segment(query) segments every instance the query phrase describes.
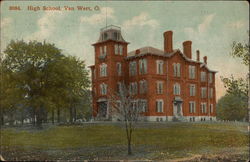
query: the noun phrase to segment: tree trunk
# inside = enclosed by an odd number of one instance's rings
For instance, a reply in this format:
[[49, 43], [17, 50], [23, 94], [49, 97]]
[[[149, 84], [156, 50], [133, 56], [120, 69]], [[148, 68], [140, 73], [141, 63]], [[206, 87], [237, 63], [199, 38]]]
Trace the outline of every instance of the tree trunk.
[[130, 128], [132, 128], [128, 126], [128, 122], [126, 121], [125, 125], [126, 127], [126, 131], [128, 146], [128, 155], [132, 155], [131, 141], [131, 132]]
[[70, 107], [70, 121], [71, 125], [73, 121], [73, 111], [71, 105]]
[[32, 125], [35, 126], [36, 124], [36, 113], [34, 108], [33, 107], [32, 118]]
[[128, 139], [128, 155], [132, 155], [131, 140], [132, 139]]
[[47, 123], [48, 121], [48, 114], [47, 110], [41, 114], [45, 115], [44, 116], [44, 123]]
[[74, 108], [74, 122], [76, 122], [77, 116], [77, 111], [75, 107]]
[[1, 114], [0, 112], [1, 120], [0, 118], [1, 125], [4, 125], [4, 113], [1, 107]]
[[21, 110], [21, 125], [25, 124], [24, 123], [24, 119], [23, 110]]
[[57, 112], [57, 122], [60, 123], [60, 109], [58, 107]]
[[12, 111], [10, 113], [10, 126], [13, 126], [14, 124], [14, 115]]
[[54, 109], [52, 109], [52, 124], [54, 124]]
[[42, 128], [42, 124], [43, 116], [42, 107], [40, 106], [37, 110], [37, 119], [36, 124], [37, 128], [41, 129]]

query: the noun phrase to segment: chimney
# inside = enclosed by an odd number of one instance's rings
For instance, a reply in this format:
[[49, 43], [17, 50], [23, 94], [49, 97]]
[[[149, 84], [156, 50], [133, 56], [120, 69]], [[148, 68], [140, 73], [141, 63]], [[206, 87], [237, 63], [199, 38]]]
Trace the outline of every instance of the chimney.
[[190, 59], [192, 59], [192, 51], [191, 44], [192, 46], [192, 41], [186, 41], [184, 42], [183, 43], [183, 53]]
[[140, 49], [137, 49], [135, 52], [135, 54], [140, 54]]
[[172, 38], [173, 32], [171, 31], [166, 31], [166, 33], [165, 31], [163, 35], [164, 37], [164, 52], [169, 53], [173, 52]]
[[197, 61], [200, 61], [200, 51], [198, 49], [196, 52], [196, 57]]
[[205, 64], [207, 64], [207, 56], [204, 56], [203, 59]]

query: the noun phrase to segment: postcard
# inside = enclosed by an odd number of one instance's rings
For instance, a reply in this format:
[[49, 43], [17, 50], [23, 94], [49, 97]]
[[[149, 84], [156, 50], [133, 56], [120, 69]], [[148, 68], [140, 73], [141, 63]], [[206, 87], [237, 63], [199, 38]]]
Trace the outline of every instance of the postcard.
[[6, 0], [1, 2], [0, 95], [0, 122], [1, 126], [0, 155], [1, 161], [163, 161], [249, 161], [249, 156], [249, 85], [249, 3], [245, 1], [107, 1], [73, 1], [69, 0], [45, 1]]

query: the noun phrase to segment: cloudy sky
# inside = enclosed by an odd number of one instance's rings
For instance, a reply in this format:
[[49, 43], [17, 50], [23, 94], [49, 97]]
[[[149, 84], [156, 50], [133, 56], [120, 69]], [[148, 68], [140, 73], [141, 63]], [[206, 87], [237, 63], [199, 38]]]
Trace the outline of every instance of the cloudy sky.
[[[163, 32], [169, 30], [173, 30], [173, 46], [182, 50], [182, 42], [186, 40], [191, 40], [193, 49], [193, 58], [195, 58], [195, 50], [200, 49], [201, 57], [208, 56], [208, 64], [210, 69], [219, 71], [216, 78], [217, 98], [221, 97], [226, 92], [220, 80], [220, 76], [229, 76], [233, 74], [237, 77], [244, 77], [248, 71], [247, 67], [241, 64], [240, 60], [229, 57], [231, 45], [233, 41], [244, 42], [248, 40], [247, 32], [249, 24], [249, 7], [247, 2], [211, 2], [213, 1], [202, 2], [196, 1], [192, 2], [184, 1], [180, 2], [162, 1], [155, 2], [151, 1], [131, 2], [120, 1], [92, 2], [76, 1], [72, 2], [68, 1], [39, 1], [41, 2], [27, 1], [18, 2], [12, 1], [5, 1], [1, 3], [1, 50], [2, 52], [11, 39], [22, 39], [26, 41], [31, 40], [44, 40], [54, 43], [66, 54], [77, 56], [86, 61], [87, 66], [94, 63], [94, 52], [91, 44], [96, 42], [99, 36], [100, 28], [105, 27], [106, 23], [120, 26], [122, 30], [122, 34], [126, 41], [130, 42], [129, 47], [129, 51], [145, 46], [152, 46], [163, 50]], [[60, 7], [62, 11], [43, 11], [43, 6]], [[92, 11], [78, 11], [77, 6], [91, 7]], [[39, 6], [41, 10], [35, 11], [28, 11], [27, 6]], [[17, 11], [9, 10], [9, 6], [20, 6], [21, 10]], [[64, 6], [73, 7], [75, 10], [68, 11], [64, 9]], [[101, 10], [93, 10], [97, 5]]]

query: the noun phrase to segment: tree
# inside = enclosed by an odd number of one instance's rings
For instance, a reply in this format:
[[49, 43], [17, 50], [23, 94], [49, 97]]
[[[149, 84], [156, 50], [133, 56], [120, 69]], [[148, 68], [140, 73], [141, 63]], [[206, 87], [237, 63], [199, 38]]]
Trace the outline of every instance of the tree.
[[[248, 118], [250, 122], [250, 101], [248, 96], [250, 91], [249, 89], [250, 81], [249, 76], [250, 78], [250, 73], [248, 73], [247, 75], [246, 73], [246, 78], [241, 78], [235, 79], [233, 75], [232, 74], [230, 78], [227, 78], [221, 77], [222, 82], [224, 83], [224, 87], [226, 88], [227, 92], [227, 94], [231, 94], [229, 95], [234, 96], [238, 99], [240, 99], [246, 104], [242, 104], [245, 105], [247, 108], [247, 102], [249, 103], [248, 108]], [[245, 43], [235, 42], [233, 42], [232, 46], [232, 50], [230, 54], [232, 57], [236, 58], [240, 58], [242, 61], [242, 63], [250, 68], [249, 66], [250, 61], [249, 42]], [[233, 106], [232, 108], [227, 111], [234, 111]], [[227, 95], [224, 97], [228, 98], [229, 96]]]
[[[0, 116], [1, 120], [0, 121], [1, 125], [4, 125], [4, 114], [8, 115], [10, 124], [13, 125], [14, 121], [14, 113], [17, 108], [17, 102], [18, 100], [21, 105], [23, 103], [22, 96], [24, 95], [20, 89], [21, 88], [16, 85], [17, 81], [14, 76], [18, 75], [17, 74], [16, 72], [13, 72], [7, 68], [7, 64], [5, 60], [2, 59], [0, 59], [0, 103]], [[2, 58], [3, 55], [1, 55], [1, 58]]]
[[235, 121], [233, 120], [241, 121], [247, 119], [248, 115], [247, 114], [247, 97], [243, 95], [241, 96], [228, 93], [226, 95], [219, 99], [217, 106], [217, 117], [222, 120], [226, 120]]
[[135, 126], [139, 119], [142, 113], [142, 106], [136, 102], [134, 96], [129, 89], [124, 83], [121, 83], [118, 92], [112, 91], [114, 92], [110, 92], [109, 98], [109, 102], [111, 107], [110, 113], [114, 116], [117, 116], [117, 118], [124, 122], [125, 126], [127, 142], [128, 150], [128, 155], [131, 155], [132, 153], [132, 149], [131, 145], [132, 139], [132, 134], [135, 129]]
[[[33, 112], [33, 118], [36, 118], [36, 124], [39, 129], [42, 125], [42, 122], [46, 121], [48, 112], [52, 112], [53, 119], [54, 121], [54, 110], [58, 110], [58, 114], [60, 114], [60, 108], [70, 108], [73, 102], [75, 103], [82, 99], [80, 98], [84, 92], [89, 86], [88, 72], [86, 69], [84, 61], [82, 61], [74, 57], [63, 55], [60, 50], [53, 44], [43, 42], [31, 41], [27, 43], [23, 41], [11, 41], [4, 52], [4, 60], [6, 63], [8, 71], [14, 74], [12, 79], [17, 81], [12, 83], [22, 91], [24, 103], [22, 106], [31, 107]], [[20, 104], [20, 99], [16, 103]]]

